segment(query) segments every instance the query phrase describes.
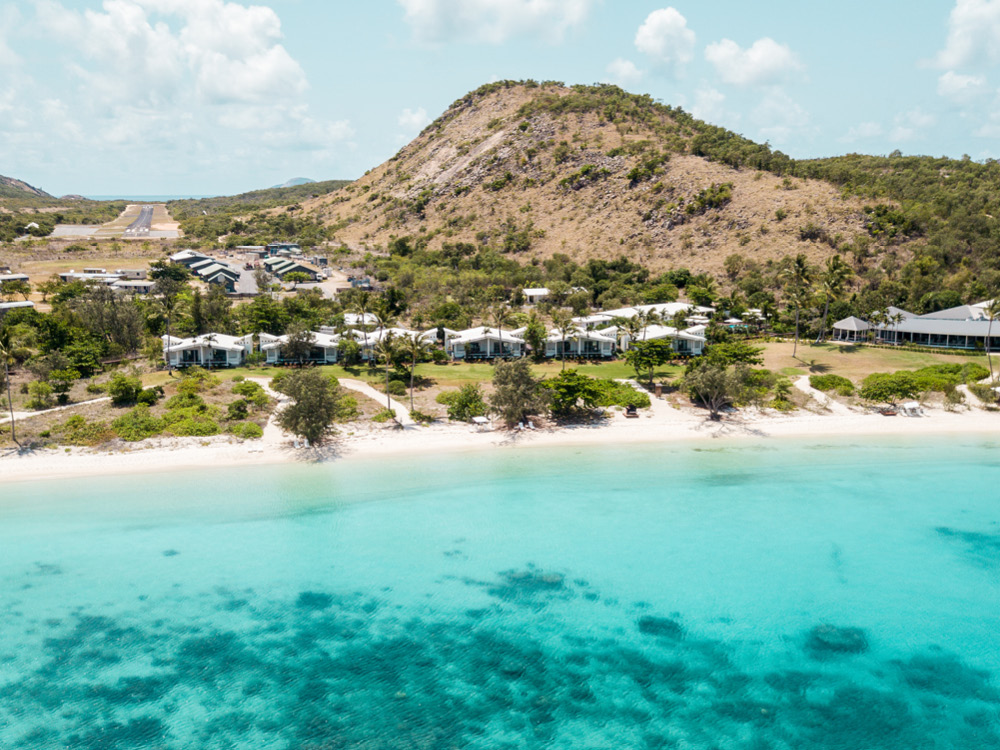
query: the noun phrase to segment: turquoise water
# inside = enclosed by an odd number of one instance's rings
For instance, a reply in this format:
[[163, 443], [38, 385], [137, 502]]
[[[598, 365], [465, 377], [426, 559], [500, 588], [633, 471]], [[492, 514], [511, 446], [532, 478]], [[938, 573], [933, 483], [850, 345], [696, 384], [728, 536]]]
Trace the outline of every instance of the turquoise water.
[[946, 442], [784, 443], [541, 450], [288, 466], [0, 485], [0, 748], [330, 750], [337, 748], [731, 748], [930, 749], [1000, 748], [1000, 443], [951, 439]]

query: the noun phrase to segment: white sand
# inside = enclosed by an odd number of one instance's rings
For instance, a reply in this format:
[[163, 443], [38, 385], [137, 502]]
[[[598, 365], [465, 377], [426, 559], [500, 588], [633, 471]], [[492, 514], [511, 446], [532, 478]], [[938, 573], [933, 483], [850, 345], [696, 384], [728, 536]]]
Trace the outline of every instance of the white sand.
[[271, 421], [261, 440], [243, 442], [230, 437], [155, 439], [136, 444], [125, 444], [117, 451], [82, 449], [46, 449], [22, 455], [11, 453], [0, 457], [0, 481], [24, 481], [63, 477], [152, 472], [184, 468], [258, 465], [272, 463], [342, 460], [359, 457], [507, 449], [511, 447], [705, 441], [720, 438], [754, 441], [795, 437], [816, 440], [832, 437], [869, 436], [975, 435], [1000, 434], [1000, 414], [976, 409], [953, 413], [938, 409], [924, 409], [924, 417], [888, 417], [844, 409], [835, 413], [815, 413], [802, 410], [789, 415], [763, 414], [748, 410], [719, 422], [708, 421], [701, 410], [673, 407], [665, 401], [654, 399], [652, 408], [633, 420], [616, 413], [599, 425], [518, 431], [480, 430], [464, 424], [437, 424], [430, 426], [342, 428], [340, 434], [323, 449], [300, 448]]

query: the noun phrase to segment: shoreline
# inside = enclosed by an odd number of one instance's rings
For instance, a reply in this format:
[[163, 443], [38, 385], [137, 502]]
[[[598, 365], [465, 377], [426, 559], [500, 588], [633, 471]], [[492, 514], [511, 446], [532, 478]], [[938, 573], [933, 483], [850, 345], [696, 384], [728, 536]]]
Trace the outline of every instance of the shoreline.
[[443, 423], [424, 427], [344, 429], [325, 446], [314, 448], [296, 447], [296, 442], [271, 423], [260, 440], [241, 441], [226, 435], [212, 438], [159, 438], [112, 450], [81, 448], [47, 449], [26, 454], [9, 453], [0, 457], [0, 483], [151, 473], [173, 470], [349, 461], [360, 459], [442, 453], [476, 453], [489, 450], [666, 443], [672, 444], [722, 440], [740, 443], [786, 438], [821, 440], [832, 438], [964, 436], [1000, 435], [1000, 415], [976, 409], [960, 412], [925, 408], [923, 417], [887, 416], [860, 412], [821, 414], [803, 410], [790, 414], [762, 413], [747, 409], [714, 423], [696, 409], [675, 407], [654, 399], [652, 408], [635, 420], [614, 412], [605, 422], [520, 431], [480, 430], [462, 423]]

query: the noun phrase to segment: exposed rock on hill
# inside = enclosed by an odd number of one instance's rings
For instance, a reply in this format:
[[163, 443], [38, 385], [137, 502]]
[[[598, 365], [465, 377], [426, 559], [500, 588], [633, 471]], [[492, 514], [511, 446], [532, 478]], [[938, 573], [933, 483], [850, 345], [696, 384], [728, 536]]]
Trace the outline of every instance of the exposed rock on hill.
[[44, 198], [52, 198], [49, 194], [22, 181], [17, 179], [0, 175], [0, 197], [23, 197], [25, 194]]
[[[685, 266], [696, 272], [721, 273], [726, 256], [737, 253], [762, 262], [802, 252], [817, 263], [867, 230], [863, 203], [824, 181], [784, 177], [755, 167], [757, 144], [698, 121], [683, 112], [609, 86], [567, 88], [559, 84], [505, 83], [487, 85], [454, 103], [443, 115], [389, 161], [338, 192], [302, 204], [304, 209], [335, 228], [338, 239], [352, 245], [384, 250], [398, 236], [424, 237], [432, 248], [455, 242], [488, 243], [529, 260], [564, 253], [577, 260], [626, 256], [655, 270]], [[719, 137], [732, 141], [732, 156], [713, 161], [701, 155], [709, 138], [717, 145]], [[767, 167], [774, 170], [775, 157], [769, 150]]]

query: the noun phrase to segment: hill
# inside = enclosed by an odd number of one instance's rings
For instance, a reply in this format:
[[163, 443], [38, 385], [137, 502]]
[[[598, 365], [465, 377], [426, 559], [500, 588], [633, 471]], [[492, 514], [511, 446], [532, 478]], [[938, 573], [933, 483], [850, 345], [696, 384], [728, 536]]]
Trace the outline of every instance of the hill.
[[35, 197], [40, 198], [51, 199], [54, 197], [43, 191], [34, 187], [23, 181], [13, 178], [0, 175], [0, 199], [22, 199], [28, 197]]
[[482, 87], [459, 100], [397, 155], [342, 191], [303, 203], [304, 212], [322, 220], [348, 245], [383, 249], [400, 236], [418, 237], [431, 249], [458, 242], [495, 245], [527, 261], [563, 253], [574, 260], [626, 258], [656, 271], [685, 267], [695, 272], [723, 275], [727, 256], [739, 255], [763, 264], [802, 252], [817, 264], [860, 237], [868, 237], [871, 220], [863, 200], [822, 179], [793, 176], [795, 163], [786, 156], [695, 119], [683, 111], [613, 87], [503, 82]]
[[303, 185], [313, 184], [317, 181], [307, 178], [297, 177], [299, 178], [293, 178], [280, 185], [273, 186], [273, 188], [284, 188], [295, 187]]

